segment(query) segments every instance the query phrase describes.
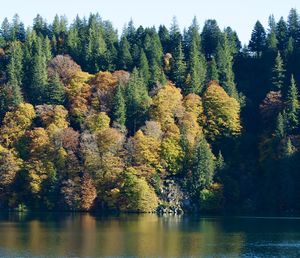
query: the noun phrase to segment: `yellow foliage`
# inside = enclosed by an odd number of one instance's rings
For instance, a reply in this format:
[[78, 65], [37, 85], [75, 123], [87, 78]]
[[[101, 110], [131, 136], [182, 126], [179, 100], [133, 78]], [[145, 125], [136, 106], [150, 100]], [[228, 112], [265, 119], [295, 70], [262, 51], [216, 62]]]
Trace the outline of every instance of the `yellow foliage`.
[[99, 112], [101, 113], [89, 115], [86, 120], [86, 122], [87, 126], [92, 133], [95, 133], [100, 132], [105, 129], [109, 128], [110, 123], [110, 119], [105, 112]]
[[157, 121], [161, 123], [164, 132], [168, 124], [174, 124], [175, 119], [181, 117], [183, 114], [184, 110], [182, 102], [182, 95], [180, 89], [175, 87], [173, 84], [169, 83], [162, 87], [153, 98], [153, 103], [151, 115], [152, 119]]
[[240, 106], [237, 100], [227, 95], [223, 88], [214, 81], [213, 80], [208, 87], [203, 96], [204, 110], [207, 118], [207, 122], [205, 126], [205, 132], [212, 140], [222, 135], [229, 136], [229, 135], [234, 136], [239, 135], [241, 131], [240, 116]]
[[21, 103], [16, 109], [16, 110], [11, 112], [7, 112], [5, 116], [3, 121], [2, 126], [0, 129], [0, 142], [6, 147], [13, 147], [13, 146], [25, 133], [30, 127], [34, 118], [36, 116], [34, 108], [31, 104], [25, 103]]
[[97, 73], [94, 77], [90, 79], [89, 83], [92, 87], [93, 91], [93, 93], [91, 97], [91, 106], [97, 111], [109, 111], [112, 103], [113, 98], [113, 94], [115, 90], [118, 80], [118, 78], [109, 72], [105, 71], [107, 72], [101, 72]]
[[149, 136], [145, 136], [143, 132], [140, 130], [136, 132], [136, 134], [131, 138], [132, 150], [132, 157], [136, 165], [141, 165], [146, 164], [152, 166], [158, 170], [161, 170], [160, 159], [160, 153], [161, 149], [159, 140], [153, 137]]
[[85, 116], [88, 110], [88, 101], [90, 97], [91, 93], [91, 87], [88, 83], [89, 79], [93, 76], [89, 74], [81, 71], [76, 73], [76, 74], [67, 86], [66, 89], [67, 97], [68, 101], [70, 104], [70, 114], [81, 119]]

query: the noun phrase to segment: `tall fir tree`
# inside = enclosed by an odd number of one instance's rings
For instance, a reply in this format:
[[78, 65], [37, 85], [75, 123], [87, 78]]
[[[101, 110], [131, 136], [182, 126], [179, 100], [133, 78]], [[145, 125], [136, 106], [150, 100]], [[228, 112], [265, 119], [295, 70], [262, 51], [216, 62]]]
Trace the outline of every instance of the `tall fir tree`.
[[133, 59], [131, 54], [130, 51], [130, 46], [128, 41], [126, 37], [122, 37], [120, 42], [119, 51], [119, 69], [128, 70], [126, 71], [131, 71], [133, 63]]
[[121, 83], [119, 83], [116, 88], [113, 101], [113, 107], [112, 114], [114, 122], [121, 126], [122, 127], [124, 127], [126, 122], [126, 105], [124, 95], [124, 91], [123, 87]]
[[190, 184], [191, 190], [195, 197], [199, 197], [200, 191], [208, 187], [212, 184], [216, 166], [215, 163], [215, 158], [208, 143], [204, 137], [205, 136], [201, 136], [198, 140], [196, 148], [194, 154], [192, 163], [191, 180]]
[[299, 107], [298, 92], [295, 80], [294, 79], [293, 75], [292, 74], [290, 85], [287, 94], [286, 102], [286, 106], [287, 126], [290, 133], [297, 128], [298, 128], [299, 124]]
[[189, 55], [188, 72], [186, 83], [186, 87], [184, 90], [186, 94], [190, 93], [194, 93], [198, 94], [202, 93], [203, 89], [206, 79], [206, 71], [207, 73], [206, 62], [205, 57], [203, 56], [199, 50], [199, 47], [197, 43], [197, 39], [195, 38], [194, 38], [191, 43], [190, 51]]
[[145, 53], [143, 49], [140, 49], [139, 64], [138, 68], [139, 68], [140, 73], [146, 84], [148, 84], [150, 79], [150, 70], [148, 60]]
[[228, 95], [237, 99], [238, 100], [239, 98], [235, 83], [235, 79], [233, 70], [232, 65], [233, 67], [233, 58], [228, 40], [227, 34], [225, 32], [224, 37], [223, 44], [218, 46], [217, 53], [217, 65], [218, 67], [220, 84], [221, 84]]
[[12, 106], [16, 106], [20, 104], [23, 100], [22, 92], [21, 90], [23, 75], [23, 53], [20, 42], [15, 41], [11, 43], [9, 50], [9, 62], [7, 66], [8, 83], [10, 86], [12, 90], [11, 94]]
[[282, 52], [286, 49], [288, 40], [288, 28], [286, 23], [282, 16], [276, 26], [276, 37], [278, 41], [278, 50]]
[[206, 83], [210, 83], [209, 82], [214, 80], [215, 81], [219, 83], [219, 74], [217, 66], [217, 64], [214, 57], [213, 57], [209, 63], [208, 62], [207, 69], [207, 74]]
[[262, 24], [258, 21], [257, 21], [255, 25], [251, 35], [251, 39], [249, 43], [249, 49], [253, 52], [255, 52], [257, 56], [261, 56], [262, 51], [265, 49], [266, 45], [266, 33], [264, 28]]
[[175, 50], [173, 55], [171, 72], [172, 78], [177, 87], [184, 88], [186, 75], [186, 64], [183, 50], [181, 41], [180, 40], [179, 44]]
[[275, 63], [274, 66], [272, 70], [273, 75], [272, 78], [272, 84], [274, 89], [276, 90], [280, 90], [283, 88], [285, 79], [285, 71], [284, 64], [280, 53], [279, 50], [275, 59]]
[[33, 55], [31, 63], [32, 64], [31, 71], [32, 75], [30, 85], [30, 96], [32, 103], [37, 104], [41, 104], [45, 100], [45, 96], [47, 96], [48, 79], [47, 68], [47, 53], [45, 54], [43, 46], [43, 38], [41, 37], [37, 37], [33, 44]]
[[130, 79], [128, 85], [126, 89], [126, 120], [127, 124], [126, 125], [128, 129], [130, 134], [132, 134], [146, 121], [148, 108], [150, 107], [151, 103], [151, 98], [149, 97], [147, 87], [144, 81], [141, 77], [138, 70], [135, 67], [132, 73], [131, 72]]
[[61, 82], [58, 74], [55, 74], [51, 79], [50, 77], [49, 83], [47, 89], [47, 95], [44, 99], [48, 102], [46, 103], [57, 105], [63, 105], [65, 100], [65, 91], [63, 83]]

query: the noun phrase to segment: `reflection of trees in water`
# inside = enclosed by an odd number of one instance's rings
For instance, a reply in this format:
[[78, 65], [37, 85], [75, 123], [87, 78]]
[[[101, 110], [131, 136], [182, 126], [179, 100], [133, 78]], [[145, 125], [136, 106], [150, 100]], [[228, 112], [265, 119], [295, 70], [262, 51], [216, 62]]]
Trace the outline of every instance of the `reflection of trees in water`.
[[219, 219], [207, 218], [197, 218], [182, 216], [157, 216], [152, 214], [136, 215], [125, 215], [106, 217], [95, 217], [89, 214], [75, 214], [63, 213], [48, 215], [46, 213], [41, 215], [25, 215], [22, 217], [8, 217], [2, 222], [0, 219], [0, 226], [1, 232], [6, 232], [0, 234], [0, 249], [4, 248], [17, 251], [27, 251], [31, 254], [36, 255], [70, 256], [118, 256], [123, 255], [144, 257], [149, 256], [155, 257], [160, 256], [164, 257], [169, 256], [202, 256], [215, 254], [226, 255], [239, 255], [244, 242], [243, 238], [243, 234], [231, 232], [230, 234], [224, 234], [223, 228]]

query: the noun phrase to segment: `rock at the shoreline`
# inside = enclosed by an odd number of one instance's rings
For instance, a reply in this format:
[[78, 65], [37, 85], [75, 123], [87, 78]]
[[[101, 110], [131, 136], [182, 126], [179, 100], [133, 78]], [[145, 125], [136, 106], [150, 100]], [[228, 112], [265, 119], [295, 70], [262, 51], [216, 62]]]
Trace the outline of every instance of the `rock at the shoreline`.
[[161, 187], [161, 192], [160, 197], [161, 203], [156, 211], [160, 214], [176, 214], [178, 215], [184, 213], [184, 208], [182, 207], [187, 207], [190, 205], [190, 201], [186, 194], [184, 193], [178, 183], [173, 179], [166, 179]]

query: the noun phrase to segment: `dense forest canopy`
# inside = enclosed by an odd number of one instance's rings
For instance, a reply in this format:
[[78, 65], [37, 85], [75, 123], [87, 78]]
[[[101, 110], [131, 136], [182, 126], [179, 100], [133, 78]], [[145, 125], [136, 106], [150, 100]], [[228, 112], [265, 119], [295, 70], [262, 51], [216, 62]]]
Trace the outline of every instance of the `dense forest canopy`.
[[[103, 21], [98, 14], [92, 14], [87, 18], [77, 17], [70, 25], [64, 16], [56, 16], [50, 25], [38, 14], [34, 20], [32, 26], [26, 29], [16, 14], [10, 22], [6, 17], [2, 23], [0, 34], [0, 209], [19, 208], [54, 210], [84, 210], [151, 212], [163, 207], [173, 206], [184, 210], [213, 212], [232, 211], [243, 211], [300, 212], [300, 168], [299, 157], [300, 139], [298, 86], [300, 82], [300, 20], [296, 10], [292, 8], [287, 19], [276, 20], [270, 15], [267, 29], [258, 20], [254, 26], [249, 45], [242, 47], [236, 32], [231, 28], [220, 29], [216, 20], [207, 20], [201, 30], [196, 18], [182, 33], [175, 18], [169, 29], [165, 26], [146, 28], [136, 27], [131, 20], [120, 36], [110, 21]], [[179, 205], [173, 203], [170, 196], [175, 194]]]

